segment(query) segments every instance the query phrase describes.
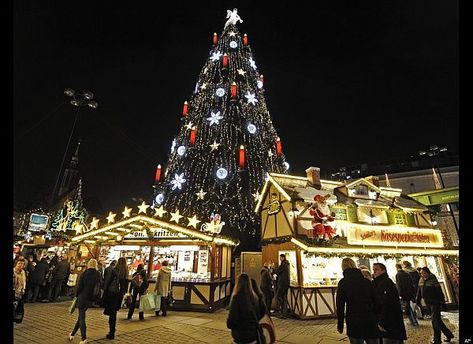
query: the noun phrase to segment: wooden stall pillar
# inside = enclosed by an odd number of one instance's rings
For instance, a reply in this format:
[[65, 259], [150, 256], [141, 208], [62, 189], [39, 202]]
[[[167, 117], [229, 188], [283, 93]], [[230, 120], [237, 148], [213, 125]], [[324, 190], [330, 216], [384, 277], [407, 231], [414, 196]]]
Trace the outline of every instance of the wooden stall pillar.
[[148, 279], [151, 277], [152, 269], [153, 269], [154, 251], [155, 246], [153, 245], [151, 245], [150, 248], [149, 256], [148, 267], [148, 271], [147, 275]]

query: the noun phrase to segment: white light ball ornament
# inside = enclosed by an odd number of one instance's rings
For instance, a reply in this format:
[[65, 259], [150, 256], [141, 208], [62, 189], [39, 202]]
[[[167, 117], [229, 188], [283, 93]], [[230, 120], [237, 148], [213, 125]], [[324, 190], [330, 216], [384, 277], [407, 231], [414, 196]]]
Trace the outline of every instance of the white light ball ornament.
[[164, 199], [164, 195], [161, 193], [157, 195], [155, 199], [156, 203], [159, 205], [161, 205], [163, 203]]
[[230, 47], [234, 49], [238, 47], [238, 45], [236, 41], [231, 41], [229, 45], [230, 45]]
[[177, 148], [177, 152], [179, 156], [183, 156], [184, 155], [186, 151], [186, 147], [184, 146], [180, 146]]
[[254, 124], [250, 123], [249, 123], [247, 127], [248, 132], [251, 134], [255, 134], [257, 130], [256, 126]]
[[219, 168], [216, 173], [217, 178], [219, 178], [221, 180], [225, 179], [228, 175], [228, 171], [224, 168]]
[[288, 162], [285, 161], [283, 164], [287, 172], [288, 169], [289, 171], [290, 166]]
[[225, 94], [225, 89], [220, 87], [221, 88], [217, 88], [216, 93], [217, 96], [219, 97], [223, 97]]

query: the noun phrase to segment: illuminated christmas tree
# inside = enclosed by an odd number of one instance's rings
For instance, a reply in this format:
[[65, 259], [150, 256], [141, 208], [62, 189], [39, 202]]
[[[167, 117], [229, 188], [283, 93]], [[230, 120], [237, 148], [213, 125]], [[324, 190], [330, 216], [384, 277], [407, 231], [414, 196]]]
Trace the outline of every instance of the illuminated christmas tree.
[[161, 178], [161, 165], [157, 168], [153, 207], [159, 216], [182, 225], [204, 230], [242, 238], [241, 233], [253, 235], [259, 230], [259, 218], [254, 209], [268, 172], [285, 173], [289, 166], [285, 160], [280, 140], [273, 125], [264, 99], [264, 81], [253, 58], [247, 35], [241, 35], [236, 26], [238, 21], [242, 21], [235, 10], [226, 12], [228, 20], [220, 37], [214, 34], [212, 48], [198, 78], [194, 91], [189, 100], [184, 103], [182, 114], [182, 125], [172, 144], [168, 163]]

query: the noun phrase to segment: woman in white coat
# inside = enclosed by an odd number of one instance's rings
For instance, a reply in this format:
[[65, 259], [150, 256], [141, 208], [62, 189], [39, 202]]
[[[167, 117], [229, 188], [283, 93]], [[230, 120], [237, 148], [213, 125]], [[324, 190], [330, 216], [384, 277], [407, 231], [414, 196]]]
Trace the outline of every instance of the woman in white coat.
[[162, 262], [162, 266], [159, 271], [156, 282], [155, 289], [156, 295], [161, 297], [161, 303], [160, 307], [156, 309], [155, 313], [157, 317], [160, 311], [162, 311], [162, 316], [167, 316], [167, 304], [169, 295], [171, 288], [171, 270], [168, 266], [169, 262], [166, 260]]

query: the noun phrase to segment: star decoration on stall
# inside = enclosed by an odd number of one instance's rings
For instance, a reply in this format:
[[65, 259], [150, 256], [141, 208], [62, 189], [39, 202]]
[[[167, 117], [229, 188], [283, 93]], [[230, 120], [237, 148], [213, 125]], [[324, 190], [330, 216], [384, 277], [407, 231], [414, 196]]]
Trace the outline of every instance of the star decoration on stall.
[[246, 70], [245, 72], [244, 70], [240, 68], [240, 69], [237, 70], [239, 75], [245, 76], [244, 75], [246, 74]]
[[271, 157], [274, 155], [274, 154], [271, 149], [269, 150], [268, 151], [268, 156]]
[[190, 122], [184, 126], [189, 130], [193, 129], [192, 128], [193, 124], [194, 123]]
[[219, 60], [222, 55], [222, 53], [221, 53], [217, 51], [218, 52], [213, 53], [210, 59], [213, 61], [215, 61]]
[[188, 226], [191, 226], [197, 229], [197, 223], [201, 222], [201, 221], [197, 219], [196, 215], [195, 214], [192, 218], [188, 217], [187, 220], [188, 218]]
[[165, 213], [167, 213], [167, 211], [165, 211], [162, 205], [160, 207], [155, 209], [155, 216], [158, 216], [162, 218]]
[[115, 216], [118, 215], [111, 212], [109, 212], [109, 214], [107, 218], [108, 224], [110, 224], [114, 222], [115, 222]]
[[186, 180], [184, 177], [184, 173], [181, 173], [180, 175], [176, 173], [173, 180], [171, 180], [172, 188], [172, 190], [175, 190], [176, 188], [180, 190], [182, 189], [182, 184], [186, 182]]
[[257, 202], [260, 196], [259, 192], [257, 191], [255, 191], [257, 192], [252, 194], [254, 198], [255, 202]]
[[206, 119], [210, 122], [209, 125], [212, 126], [214, 124], [219, 124], [219, 120], [223, 119], [223, 116], [220, 115], [220, 111], [218, 111], [215, 113], [211, 111], [211, 116], [207, 118]]
[[201, 188], [199, 192], [197, 193], [196, 194], [198, 198], [198, 199], [203, 200], [204, 200], [204, 197], [207, 192], [204, 192], [202, 188]]
[[221, 143], [218, 143], [214, 140], [213, 144], [210, 145], [211, 149], [211, 152], [218, 149], [218, 148], [220, 144]]
[[200, 87], [201, 90], [205, 90], [207, 88], [207, 84], [204, 82]]
[[179, 223], [180, 218], [184, 217], [183, 216], [179, 214], [179, 210], [178, 210], [174, 213], [169, 213], [171, 214], [171, 218], [170, 221], [175, 221], [173, 222]]
[[247, 94], [245, 96], [247, 99], [247, 104], [251, 104], [250, 103], [255, 106], [258, 101], [255, 96], [255, 94], [253, 94], [248, 91], [247, 90]]
[[131, 216], [131, 214], [132, 208], [129, 208], [125, 206], [125, 208], [123, 212], [122, 211], [123, 217], [123, 218], [127, 218]]
[[142, 213], [146, 214], [147, 210], [150, 206], [145, 203], [145, 202], [144, 200], [140, 206], [138, 206], [139, 210], [138, 214], [141, 213]]
[[250, 65], [255, 71], [257, 68], [257, 67], [254, 60], [251, 58], [249, 59]]
[[231, 37], [233, 37], [237, 34], [235, 32], [231, 31], [230, 30], [229, 35]]
[[90, 224], [90, 229], [97, 229], [98, 227], [99, 219], [98, 219], [94, 217], [93, 218], [93, 219], [91, 223]]

